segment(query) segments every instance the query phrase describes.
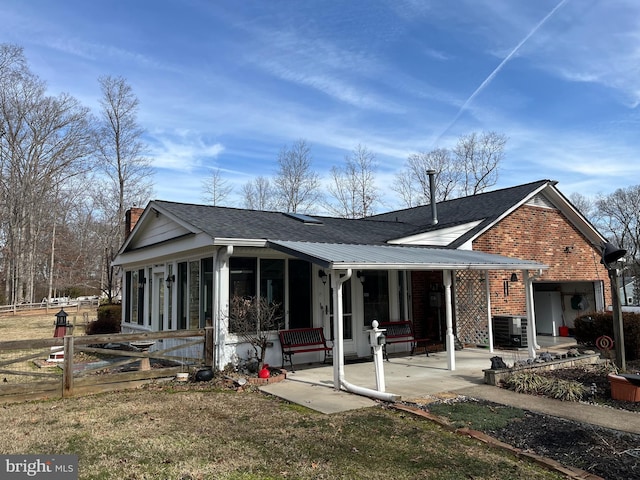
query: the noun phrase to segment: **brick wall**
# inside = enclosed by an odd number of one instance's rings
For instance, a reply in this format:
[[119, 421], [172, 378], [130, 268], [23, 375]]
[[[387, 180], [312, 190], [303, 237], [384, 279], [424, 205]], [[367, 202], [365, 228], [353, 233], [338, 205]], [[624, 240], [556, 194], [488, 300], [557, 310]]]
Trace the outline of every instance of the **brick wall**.
[[[607, 271], [600, 262], [601, 256], [599, 247], [592, 246], [582, 234], [557, 210], [523, 205], [473, 242], [473, 249], [505, 256], [535, 261], [550, 266], [536, 281], [546, 282], [585, 281], [591, 282], [600, 280], [605, 282], [605, 302], [610, 302]], [[518, 282], [509, 282], [512, 272], [497, 271], [489, 273], [491, 293], [492, 315], [525, 315], [526, 311], [522, 274], [518, 271]]]

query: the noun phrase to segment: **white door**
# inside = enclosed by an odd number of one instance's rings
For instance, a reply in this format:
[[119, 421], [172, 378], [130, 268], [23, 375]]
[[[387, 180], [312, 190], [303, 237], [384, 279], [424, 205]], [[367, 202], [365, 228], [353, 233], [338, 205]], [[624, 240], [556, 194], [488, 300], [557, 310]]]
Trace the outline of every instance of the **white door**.
[[558, 336], [559, 334], [558, 329], [562, 324], [562, 309], [561, 296], [560, 292], [535, 292], [534, 297], [534, 304], [537, 333]]
[[165, 321], [165, 291], [166, 287], [164, 277], [164, 271], [160, 272], [154, 271], [151, 281], [152, 283], [152, 331], [160, 331], [168, 329], [168, 326]]

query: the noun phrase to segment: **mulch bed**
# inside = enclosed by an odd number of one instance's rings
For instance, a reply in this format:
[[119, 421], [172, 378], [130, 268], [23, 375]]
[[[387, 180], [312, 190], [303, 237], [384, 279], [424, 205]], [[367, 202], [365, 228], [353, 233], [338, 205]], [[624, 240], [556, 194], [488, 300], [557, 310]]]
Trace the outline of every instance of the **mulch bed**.
[[[533, 412], [525, 411], [524, 417], [512, 419], [504, 428], [482, 431], [494, 438], [524, 451], [531, 452], [555, 460], [563, 465], [575, 467], [606, 479], [617, 480], [640, 479], [640, 435], [633, 434], [600, 427]], [[638, 421], [640, 425], [640, 402], [624, 402], [611, 399], [610, 388], [606, 375], [596, 369], [587, 367], [578, 367], [555, 370], [547, 373], [557, 378], [578, 381], [589, 389], [594, 385], [596, 393], [587, 400], [591, 403], [604, 407], [638, 412]], [[488, 409], [500, 407], [496, 404], [464, 397], [446, 401], [465, 402], [473, 402]], [[628, 368], [635, 371], [640, 367], [640, 362], [635, 361]], [[429, 405], [421, 407], [428, 411]]]

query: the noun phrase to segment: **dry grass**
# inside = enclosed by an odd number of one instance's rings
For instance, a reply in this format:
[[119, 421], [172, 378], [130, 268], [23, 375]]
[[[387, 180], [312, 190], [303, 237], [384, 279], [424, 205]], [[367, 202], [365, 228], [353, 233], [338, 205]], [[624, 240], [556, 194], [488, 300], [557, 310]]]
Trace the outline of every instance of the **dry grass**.
[[66, 400], [5, 405], [0, 410], [0, 418], [4, 434], [0, 439], [0, 451], [6, 454], [79, 454], [81, 479], [341, 479], [454, 479], [463, 478], [486, 479], [543, 479], [562, 478], [537, 466], [474, 441], [446, 431], [423, 419], [380, 407], [326, 416], [254, 391], [238, 393], [220, 390], [193, 390], [188, 387], [166, 384], [135, 391], [121, 392]]
[[[4, 314], [0, 316], [0, 339], [3, 341], [49, 338], [53, 337], [55, 329], [56, 314], [60, 311], [60, 308], [50, 308], [48, 314], [44, 311], [33, 313], [20, 313], [16, 315]], [[84, 335], [84, 314], [86, 313], [89, 320], [95, 320], [96, 316], [96, 308], [81, 308], [79, 312], [76, 311], [76, 307], [69, 307], [64, 309], [68, 313], [67, 322], [75, 326], [72, 333], [75, 335]]]
[[[459, 479], [557, 479], [561, 477], [533, 464], [442, 429], [424, 419], [380, 407], [327, 416], [255, 391], [237, 392], [207, 384], [150, 384], [143, 389], [69, 399], [0, 405], [0, 422], [3, 427], [0, 449], [4, 454], [78, 454], [81, 479], [304, 479]], [[54, 334], [54, 312], [47, 315], [0, 317], [0, 334], [4, 339], [49, 338]], [[82, 315], [69, 312], [69, 322], [77, 314], [76, 325], [82, 324]], [[83, 334], [80, 327], [73, 334]]]

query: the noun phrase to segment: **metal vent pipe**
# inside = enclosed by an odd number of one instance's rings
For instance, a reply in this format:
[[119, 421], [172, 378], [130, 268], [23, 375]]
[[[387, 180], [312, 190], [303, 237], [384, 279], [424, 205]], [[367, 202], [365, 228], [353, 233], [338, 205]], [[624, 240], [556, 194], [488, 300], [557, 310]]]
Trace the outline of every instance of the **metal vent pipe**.
[[432, 224], [435, 225], [438, 223], [436, 197], [435, 180], [436, 170], [428, 170], [427, 173], [429, 177], [430, 199], [431, 208], [432, 216]]

